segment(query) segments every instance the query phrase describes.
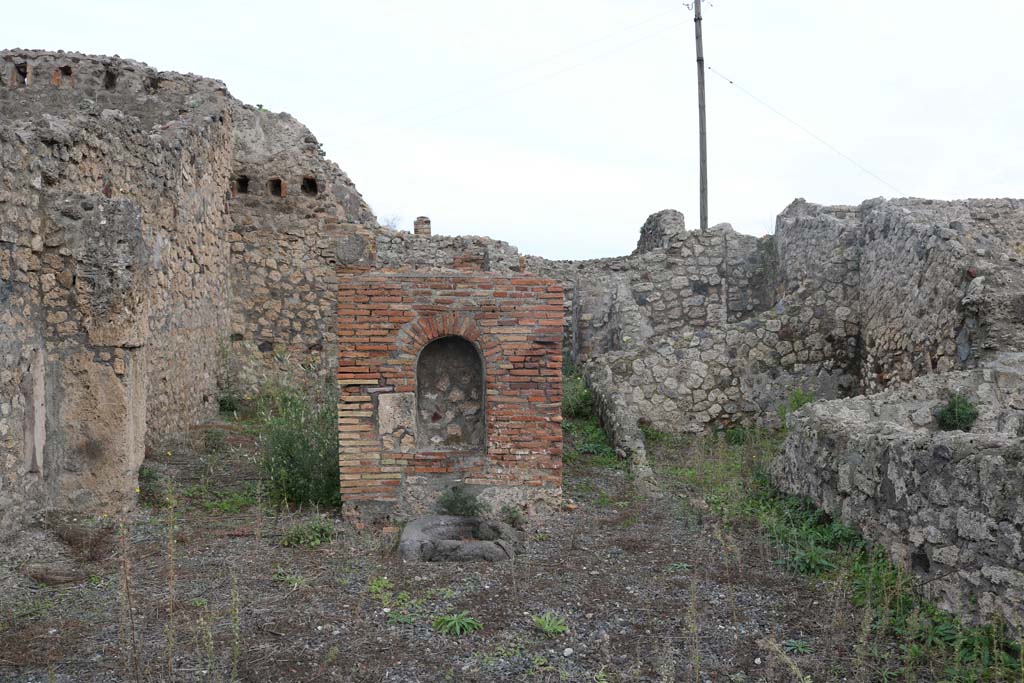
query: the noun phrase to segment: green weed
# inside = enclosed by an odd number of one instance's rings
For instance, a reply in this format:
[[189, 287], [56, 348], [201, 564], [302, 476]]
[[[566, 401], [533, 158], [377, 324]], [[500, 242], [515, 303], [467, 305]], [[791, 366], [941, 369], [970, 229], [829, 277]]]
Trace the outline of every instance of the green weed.
[[319, 516], [311, 520], [294, 526], [286, 532], [281, 541], [281, 545], [286, 547], [303, 546], [310, 548], [315, 548], [323, 544], [329, 543], [334, 537], [335, 533], [334, 525], [329, 518]]
[[271, 500], [287, 503], [335, 506], [340, 504], [338, 445], [337, 436], [337, 394], [333, 388], [326, 388], [307, 394], [290, 387], [278, 387], [265, 391], [256, 400], [256, 428], [261, 455], [260, 462]]
[[567, 632], [568, 628], [564, 617], [551, 611], [545, 611], [543, 614], [531, 616], [531, 620], [534, 627], [546, 636], [550, 638], [554, 638]]
[[442, 615], [435, 618], [432, 623], [435, 630], [445, 635], [449, 635], [460, 636], [474, 632], [483, 628], [483, 625], [476, 619], [469, 616], [468, 612], [463, 611], [455, 614]]
[[439, 507], [445, 514], [469, 517], [477, 517], [489, 511], [489, 506], [463, 485], [456, 484], [442, 495], [438, 501]]

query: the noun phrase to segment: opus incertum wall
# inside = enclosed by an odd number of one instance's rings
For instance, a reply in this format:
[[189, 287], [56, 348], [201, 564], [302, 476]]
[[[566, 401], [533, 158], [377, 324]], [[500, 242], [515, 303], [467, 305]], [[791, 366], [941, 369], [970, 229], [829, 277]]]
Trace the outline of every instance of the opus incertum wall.
[[512, 505], [531, 511], [557, 503], [561, 493], [561, 391], [563, 288], [554, 281], [538, 277], [444, 272], [376, 272], [348, 279], [339, 291], [339, 436], [342, 498], [349, 513], [372, 510], [405, 516], [429, 511], [440, 495], [455, 483], [463, 483], [493, 506]]

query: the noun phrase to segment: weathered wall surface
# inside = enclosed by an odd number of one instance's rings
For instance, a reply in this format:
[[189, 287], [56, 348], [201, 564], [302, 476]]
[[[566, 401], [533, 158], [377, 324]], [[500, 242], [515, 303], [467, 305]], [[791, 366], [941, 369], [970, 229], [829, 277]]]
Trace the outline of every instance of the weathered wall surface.
[[[815, 403], [792, 415], [785, 451], [772, 465], [774, 479], [787, 491], [808, 497], [844, 522], [860, 529], [866, 538], [881, 544], [898, 564], [914, 571], [923, 581], [924, 591], [944, 608], [978, 620], [998, 615], [1011, 623], [1024, 624], [1024, 464], [1024, 442], [1019, 438], [1024, 420], [1024, 378], [1020, 356], [1005, 359], [1000, 368], [923, 376], [903, 387], [891, 389], [870, 396]], [[952, 393], [959, 393], [980, 406], [982, 415], [970, 433], [937, 431], [935, 416]]]
[[[74, 55], [21, 51], [4, 53], [0, 66], [4, 185], [0, 199], [0, 247], [8, 253], [4, 289], [18, 290], [18, 320], [11, 319], [15, 305], [6, 307], [11, 362], [3, 402], [11, 405], [8, 433], [46, 422], [27, 449], [24, 439], [6, 452], [0, 494], [14, 499], [3, 507], [5, 519], [31, 507], [102, 508], [130, 500], [145, 438], [184, 428], [215, 406], [214, 330], [226, 324], [226, 311], [213, 294], [226, 288], [223, 188], [231, 146], [222, 85], [202, 78], [170, 80], [139, 63]], [[25, 411], [32, 401], [40, 401], [46, 410]], [[12, 391], [14, 381], [28, 390]]]
[[[258, 111], [235, 102], [218, 81], [157, 71], [137, 62], [76, 54], [15, 50], [0, 53], [0, 349], [4, 361], [0, 379], [0, 534], [32, 511], [55, 507], [104, 512], [131, 501], [145, 446], [215, 415], [219, 396], [228, 388], [251, 386], [271, 370], [294, 377], [313, 365], [322, 379], [333, 375], [336, 343], [335, 296], [338, 264], [360, 265], [372, 251], [372, 240], [358, 235], [376, 224], [348, 178], [325, 159], [310, 132], [287, 115]], [[252, 201], [238, 200], [237, 175], [252, 173]], [[281, 179], [281, 197], [268, 197], [270, 177]]]
[[1022, 317], [1021, 257], [1024, 252], [1024, 203], [1014, 200], [976, 200], [953, 202], [897, 200], [883, 204], [868, 201], [863, 208], [863, 253], [860, 260], [859, 312], [863, 341], [862, 387], [869, 391], [923, 374], [978, 364], [995, 350], [1022, 349], [1019, 322]]
[[308, 369], [310, 378], [333, 379], [337, 361], [337, 292], [340, 268], [365, 269], [372, 257], [374, 216], [346, 175], [328, 159], [309, 130], [287, 114], [274, 114], [234, 102], [235, 141], [229, 202], [232, 298], [229, 349], [230, 364], [225, 373], [224, 389], [249, 394], [264, 383], [287, 378], [293, 381]]

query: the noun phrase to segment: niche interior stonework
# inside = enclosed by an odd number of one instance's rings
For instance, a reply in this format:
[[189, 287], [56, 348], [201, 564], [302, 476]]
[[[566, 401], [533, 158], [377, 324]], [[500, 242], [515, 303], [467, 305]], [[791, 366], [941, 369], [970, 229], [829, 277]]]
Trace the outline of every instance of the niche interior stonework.
[[561, 392], [563, 289], [555, 281], [537, 277], [447, 272], [374, 272], [348, 279], [339, 289], [339, 435], [342, 497], [348, 514], [367, 512], [409, 515], [427, 512], [445, 490], [460, 482], [497, 508], [508, 503], [530, 511], [557, 503], [561, 493]]

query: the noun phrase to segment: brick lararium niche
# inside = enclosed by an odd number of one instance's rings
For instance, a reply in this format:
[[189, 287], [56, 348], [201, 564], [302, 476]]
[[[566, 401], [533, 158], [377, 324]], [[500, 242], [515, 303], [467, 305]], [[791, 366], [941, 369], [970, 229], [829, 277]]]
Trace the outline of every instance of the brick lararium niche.
[[382, 514], [407, 517], [433, 511], [437, 498], [457, 482], [465, 485], [496, 509], [508, 504], [533, 513], [558, 504], [562, 492], [561, 391], [563, 291], [557, 282], [527, 275], [509, 276], [447, 272], [373, 272], [346, 279], [339, 291], [339, 436], [342, 497], [348, 514], [376, 516]]

